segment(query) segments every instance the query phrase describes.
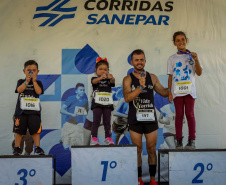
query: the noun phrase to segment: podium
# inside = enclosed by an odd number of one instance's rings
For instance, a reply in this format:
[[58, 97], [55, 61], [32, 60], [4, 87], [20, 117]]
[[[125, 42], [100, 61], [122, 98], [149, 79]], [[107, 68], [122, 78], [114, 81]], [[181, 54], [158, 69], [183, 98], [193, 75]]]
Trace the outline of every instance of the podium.
[[201, 184], [206, 185], [225, 184], [226, 180], [226, 149], [202, 149], [190, 150], [162, 149], [158, 149], [158, 183], [160, 183], [160, 178], [161, 174], [160, 172], [161, 158], [160, 154], [164, 154], [168, 155], [168, 167], [169, 185], [188, 185]]
[[72, 176], [72, 185], [86, 185], [90, 184], [95, 185], [137, 185], [138, 180], [137, 171], [137, 147], [134, 145], [128, 145], [124, 146], [120, 145], [121, 146], [77, 146], [71, 148]]
[[0, 172], [1, 177], [0, 180], [0, 185], [5, 185], [9, 184], [16, 185], [25, 185], [36, 184], [49, 185], [53, 184], [55, 185], [55, 166], [56, 168], [55, 156], [51, 155], [45, 155], [39, 156], [41, 155], [21, 156], [10, 155], [6, 156], [0, 156], [0, 167], [1, 165]]

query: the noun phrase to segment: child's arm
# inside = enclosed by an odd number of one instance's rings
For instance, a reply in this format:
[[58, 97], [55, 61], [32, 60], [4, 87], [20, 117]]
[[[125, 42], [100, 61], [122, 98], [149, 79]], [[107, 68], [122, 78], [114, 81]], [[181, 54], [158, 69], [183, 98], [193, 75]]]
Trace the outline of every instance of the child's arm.
[[192, 52], [191, 53], [191, 54], [193, 58], [195, 61], [195, 66], [196, 70], [195, 71], [198, 76], [200, 76], [202, 73], [202, 68], [198, 59], [198, 55], [196, 53]]
[[36, 94], [40, 95], [41, 93], [42, 95], [42, 89], [38, 84], [36, 80], [37, 80], [37, 76], [33, 76], [32, 78], [33, 80], [33, 84]]
[[[25, 83], [23, 83], [19, 86], [17, 88], [17, 92], [20, 93], [24, 92], [24, 91], [29, 83], [31, 79], [31, 76], [28, 75], [26, 78], [26, 79]], [[27, 85], [25, 85], [26, 82]]]
[[[172, 84], [172, 77], [174, 76], [169, 74], [168, 83], [168, 88], [169, 92], [168, 97], [169, 102], [172, 103], [173, 97], [171, 90]], [[170, 89], [170, 90], [169, 91], [169, 89]]]
[[111, 83], [114, 84], [115, 83], [115, 79], [112, 74], [108, 74], [108, 78], [109, 78]]
[[92, 79], [92, 84], [96, 84], [101, 80], [106, 78], [107, 76], [104, 74], [99, 77], [95, 78]]

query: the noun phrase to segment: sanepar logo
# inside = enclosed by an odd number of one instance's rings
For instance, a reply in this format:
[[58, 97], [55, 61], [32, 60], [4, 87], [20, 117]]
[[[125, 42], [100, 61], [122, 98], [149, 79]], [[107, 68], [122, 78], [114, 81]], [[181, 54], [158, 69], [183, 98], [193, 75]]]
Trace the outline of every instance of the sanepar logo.
[[[86, 0], [85, 5], [84, 3], [84, 8], [89, 11], [94, 11], [96, 12], [94, 13], [89, 15], [88, 18], [87, 24], [115, 24], [136, 25], [141, 24], [145, 25], [149, 24], [156, 25], [169, 25], [168, 21], [169, 21], [170, 17], [167, 15], [158, 15], [160, 16], [151, 15], [151, 12], [155, 11], [162, 12], [171, 12], [173, 9], [173, 1], [168, 1], [164, 3], [159, 2], [161, 1], [148, 0], [150, 1], [144, 0], [146, 1], [140, 0]], [[105, 14], [101, 16], [100, 15], [96, 13], [98, 11], [100, 12], [105, 10], [117, 12], [122, 12], [126, 11], [131, 13], [127, 14], [114, 14], [110, 16], [107, 14]], [[138, 10], [140, 12], [146, 12], [146, 15], [138, 14], [137, 15]], [[147, 12], [150, 12], [150, 15], [147, 15]], [[136, 12], [136, 14], [132, 13]]]
[[[36, 12], [43, 12], [41, 13], [36, 13], [33, 18], [33, 19], [47, 17], [45, 18], [49, 18], [41, 24], [38, 26], [43, 27], [47, 25], [50, 26], [54, 26], [60, 22], [65, 19], [70, 19], [75, 17], [75, 13], [71, 13], [71, 12], [75, 12], [77, 9], [77, 7], [64, 8], [63, 6], [69, 2], [71, 0], [56, 0], [47, 6], [38, 7], [36, 8]], [[50, 11], [53, 13], [48, 13]]]

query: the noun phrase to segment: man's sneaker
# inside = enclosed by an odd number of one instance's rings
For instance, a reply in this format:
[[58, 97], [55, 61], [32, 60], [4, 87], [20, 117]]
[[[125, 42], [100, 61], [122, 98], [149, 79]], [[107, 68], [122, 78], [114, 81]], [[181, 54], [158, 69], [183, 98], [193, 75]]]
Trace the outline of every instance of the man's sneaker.
[[35, 148], [35, 155], [45, 155], [45, 154], [42, 148], [38, 146]]
[[181, 140], [177, 140], [176, 150], [177, 149], [183, 149], [183, 144], [182, 139], [184, 138], [179, 139]]
[[97, 137], [92, 137], [90, 143], [90, 145], [99, 145], [99, 143]]
[[150, 185], [158, 185], [158, 184], [155, 180], [151, 179]]
[[104, 141], [105, 144], [108, 145], [114, 145], [114, 144], [113, 140], [109, 137], [107, 137]]
[[20, 147], [14, 147], [13, 152], [14, 155], [21, 155], [22, 151], [21, 151]]
[[191, 150], [195, 150], [196, 146], [195, 148], [195, 140], [189, 139], [187, 145], [186, 144], [185, 149]]
[[138, 180], [138, 185], [144, 185], [144, 183], [140, 177]]

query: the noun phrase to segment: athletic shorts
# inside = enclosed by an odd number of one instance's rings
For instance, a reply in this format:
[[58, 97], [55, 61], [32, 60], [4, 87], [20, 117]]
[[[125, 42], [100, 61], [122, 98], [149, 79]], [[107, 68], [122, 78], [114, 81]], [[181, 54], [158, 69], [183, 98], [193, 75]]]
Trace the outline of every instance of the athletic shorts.
[[14, 123], [13, 132], [16, 133], [23, 135], [26, 135], [27, 130], [29, 130], [30, 135], [32, 135], [36, 133], [41, 133], [42, 129], [41, 124], [41, 119], [39, 114], [33, 114], [29, 115], [21, 114], [23, 115], [15, 116], [14, 117]]
[[137, 133], [143, 134], [147, 134], [152, 132], [158, 129], [158, 123], [146, 123], [138, 122], [140, 123], [133, 124], [129, 124], [129, 130], [131, 130]]

